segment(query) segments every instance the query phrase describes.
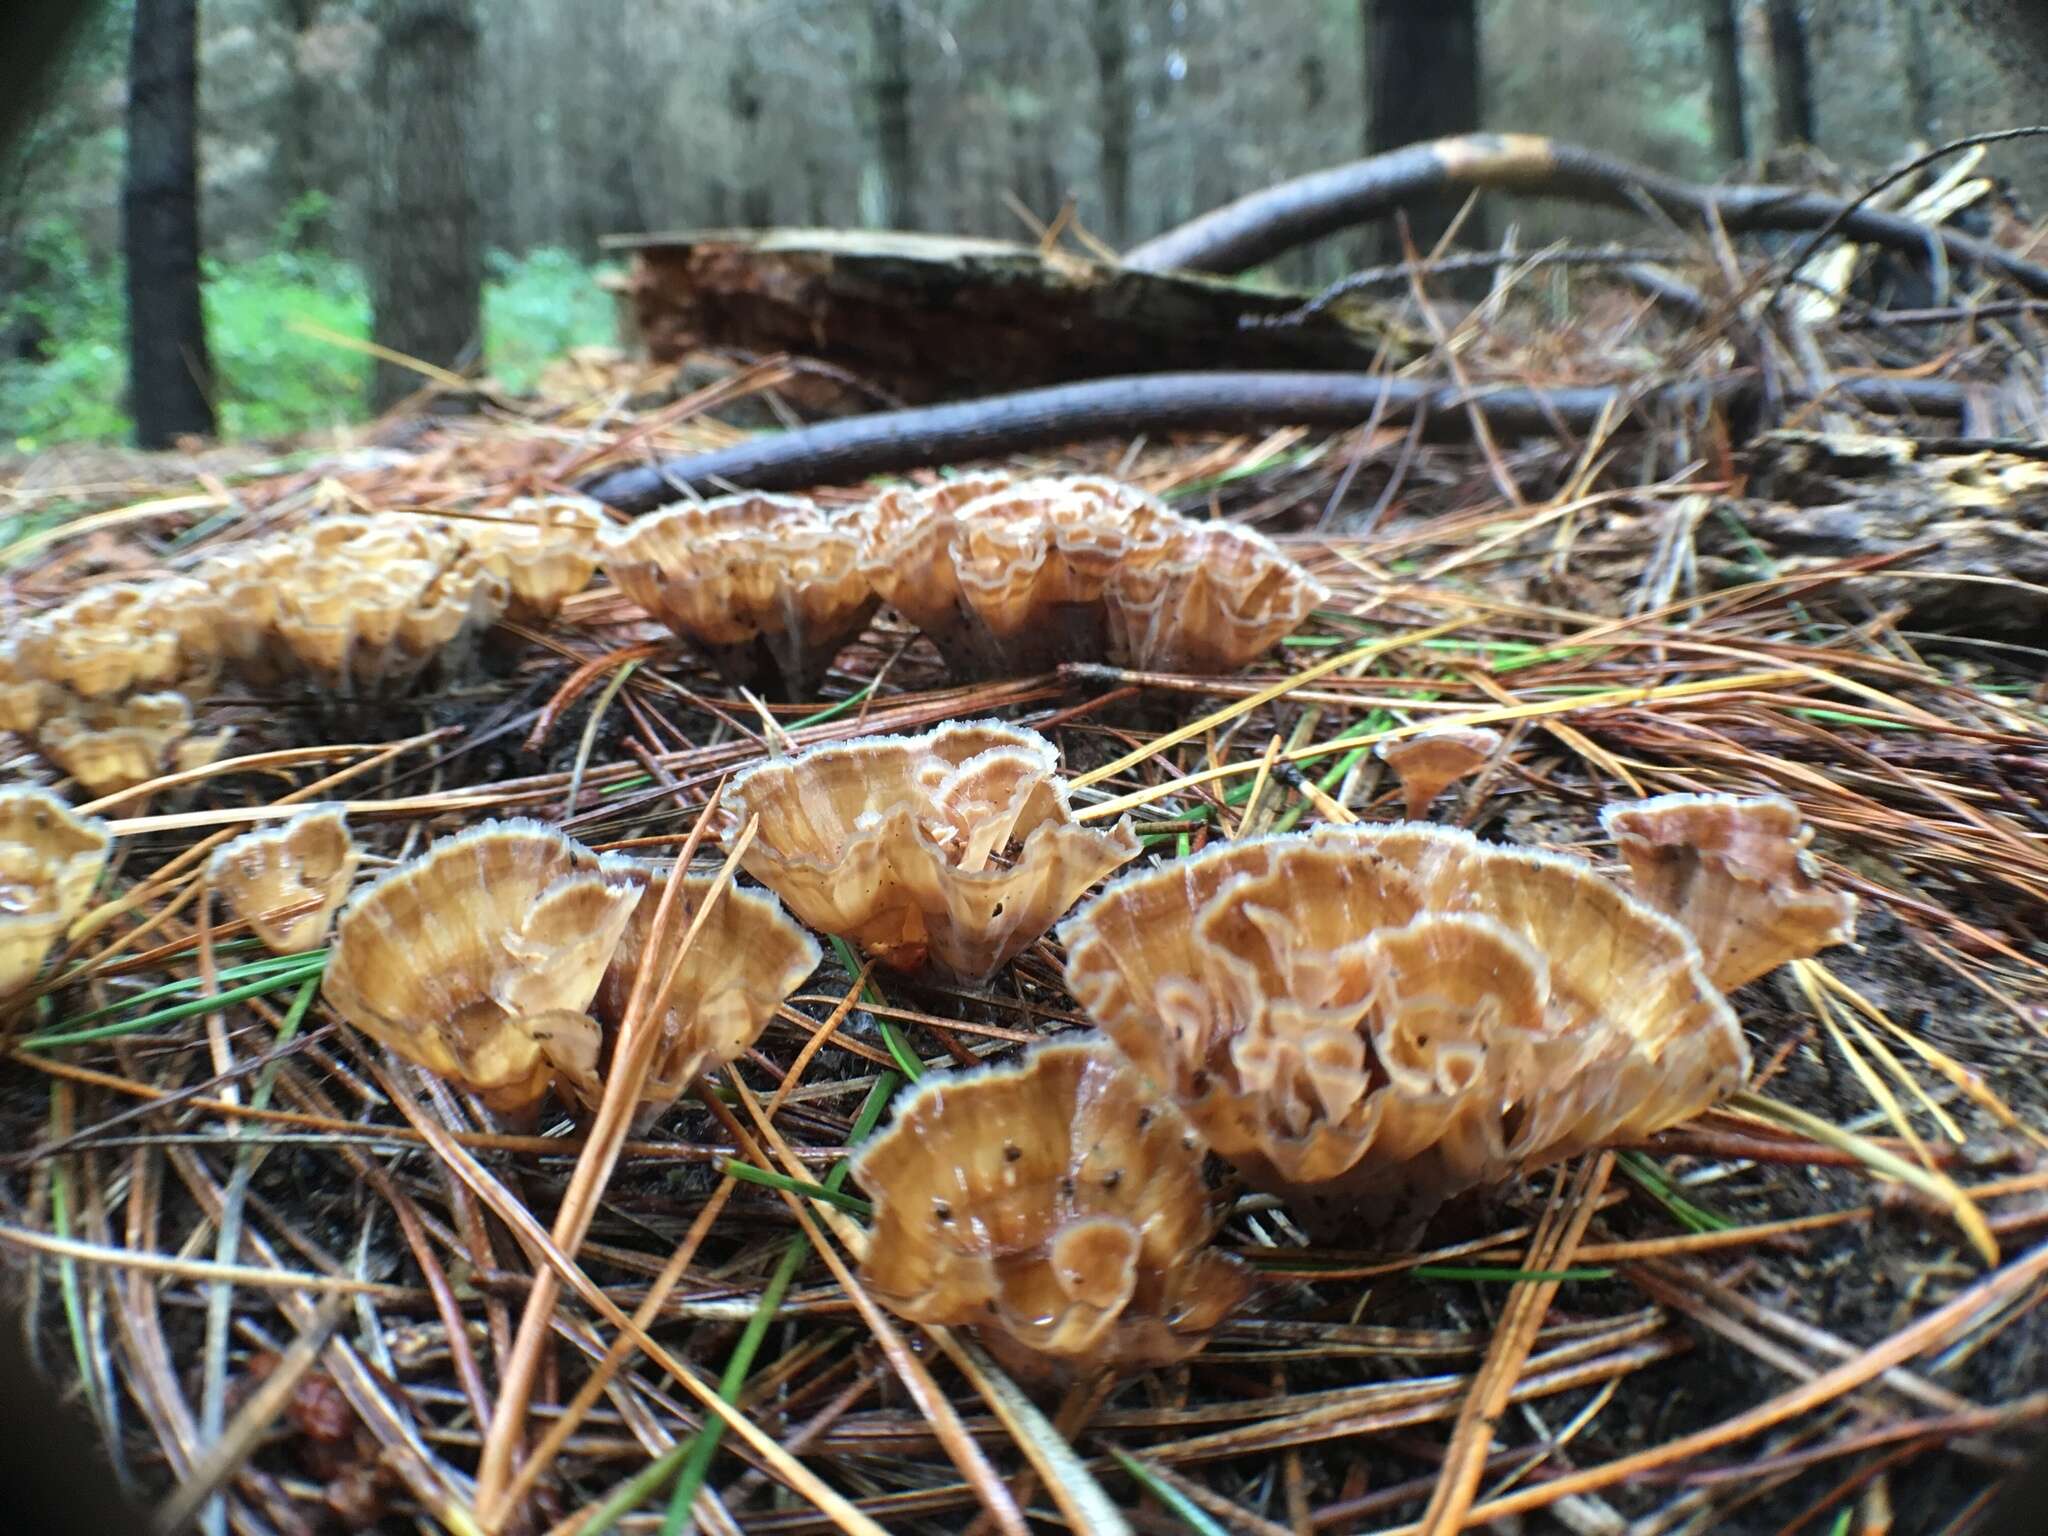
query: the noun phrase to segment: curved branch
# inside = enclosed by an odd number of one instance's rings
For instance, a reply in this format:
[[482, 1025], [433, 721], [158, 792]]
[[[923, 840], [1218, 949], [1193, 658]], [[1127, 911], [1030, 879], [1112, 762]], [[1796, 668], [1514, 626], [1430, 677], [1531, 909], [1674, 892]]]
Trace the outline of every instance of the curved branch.
[[[1445, 383], [1358, 373], [1164, 373], [1095, 380], [964, 402], [873, 414], [757, 437], [728, 448], [604, 474], [584, 483], [584, 493], [636, 515], [697, 490], [793, 490], [821, 484], [847, 484], [875, 475], [1100, 437], [1175, 430], [1245, 430], [1282, 425], [1353, 427], [1379, 411], [1382, 423], [1410, 422], [1419, 411], [1442, 432], [1464, 433], [1476, 407], [1493, 429], [1513, 433], [1587, 428], [1606, 411], [1626, 407], [1679, 407], [1732, 402], [1753, 388], [1753, 379], [1739, 374], [1640, 389], [1600, 386], [1547, 389], [1485, 385], [1469, 392]], [[1874, 409], [1958, 416], [1965, 405], [1963, 386], [1944, 381], [1858, 378], [1840, 381], [1832, 393]]]
[[2032, 294], [2048, 295], [2048, 268], [2019, 258], [1990, 242], [1798, 188], [1770, 186], [1703, 187], [1595, 151], [1533, 135], [1475, 133], [1416, 145], [1307, 175], [1246, 196], [1133, 248], [1124, 263], [1135, 269], [1238, 272], [1344, 228], [1386, 217], [1396, 206], [1433, 193], [1479, 188], [1637, 209], [1645, 202], [1684, 224], [1704, 224], [1711, 216], [1729, 231], [1835, 229], [1857, 240], [1917, 254], [1939, 239], [1952, 263], [1974, 263], [1995, 270]]

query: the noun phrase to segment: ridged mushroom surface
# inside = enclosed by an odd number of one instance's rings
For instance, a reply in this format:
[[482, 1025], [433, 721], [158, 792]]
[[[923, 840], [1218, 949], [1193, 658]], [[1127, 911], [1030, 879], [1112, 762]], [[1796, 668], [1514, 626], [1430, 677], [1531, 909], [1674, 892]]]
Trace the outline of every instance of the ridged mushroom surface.
[[497, 509], [471, 514], [449, 525], [451, 531], [508, 584], [510, 617], [526, 622], [543, 622], [556, 616], [566, 599], [587, 587], [598, 565], [600, 532], [608, 524], [598, 504], [582, 496], [559, 495], [540, 498], [518, 498]]
[[202, 584], [186, 578], [175, 577], [144, 583], [118, 582], [100, 584], [20, 625], [12, 642], [11, 666], [18, 677], [38, 679], [78, 698], [94, 700], [205, 682], [216, 660], [207, 614], [212, 600]]
[[1695, 1115], [1745, 1080], [1749, 1057], [1739, 1026], [1684, 930], [1577, 861], [1485, 844], [1461, 832], [1406, 825], [1339, 828], [1228, 845], [1119, 880], [1062, 925], [1070, 991], [1117, 1045], [1184, 1110], [1209, 1143], [1261, 1188], [1288, 1196], [1310, 1225], [1331, 1236], [1424, 1216], [1446, 1197], [1620, 1138], [1645, 1134]]
[[1402, 787], [1405, 817], [1419, 822], [1433, 801], [1451, 784], [1482, 767], [1502, 745], [1499, 733], [1484, 728], [1445, 726], [1377, 744], [1375, 754], [1392, 768]]
[[386, 874], [359, 892], [338, 917], [322, 995], [342, 1018], [400, 1055], [475, 1092], [500, 1110], [520, 1110], [542, 1099], [557, 1075], [548, 1051], [556, 1030], [592, 1025], [585, 1015], [643, 891], [628, 861], [597, 855], [540, 822], [515, 820], [485, 824], [437, 842], [418, 858]]
[[[785, 998], [815, 970], [822, 956], [816, 943], [770, 893], [728, 886], [713, 904], [682, 962], [668, 993], [652, 1010], [661, 1036], [641, 1092], [639, 1120], [645, 1124], [673, 1104], [698, 1074], [733, 1060], [756, 1041]], [[564, 1048], [553, 1051], [566, 1083], [588, 1108], [595, 1109], [602, 1096], [603, 1081], [640, 972], [652, 964], [663, 969], [716, 882], [710, 875], [690, 875], [670, 912], [663, 949], [650, 954], [654, 920], [669, 877], [635, 874], [643, 890], [588, 1010], [602, 1031], [589, 1037], [573, 1060]]]
[[243, 919], [273, 953], [300, 953], [320, 946], [334, 913], [349, 893], [360, 856], [340, 808], [333, 805], [304, 810], [276, 826], [241, 835], [215, 851], [209, 863], [210, 880], [235, 915]]
[[202, 767], [217, 758], [232, 733], [226, 730], [209, 736], [193, 736], [193, 706], [182, 693], [166, 692], [87, 699], [64, 697], [47, 710], [33, 733], [38, 750], [95, 797], [136, 787], [162, 775]]
[[1632, 886], [1646, 903], [1674, 917], [1696, 939], [1715, 984], [1730, 991], [1792, 960], [1807, 958], [1833, 945], [1853, 942], [1858, 899], [1818, 883], [1807, 850], [1813, 835], [1790, 800], [1776, 797], [1676, 794], [1605, 807], [1601, 819], [1628, 864]]
[[879, 602], [860, 564], [860, 539], [850, 524], [836, 523], [806, 499], [767, 495], [741, 495], [707, 502], [674, 506], [604, 532], [601, 560], [614, 583], [653, 617], [700, 648], [729, 681], [796, 698], [811, 694], [840, 649], [859, 634]]
[[1108, 580], [1106, 596], [1111, 660], [1141, 670], [1211, 674], [1236, 672], [1280, 644], [1330, 594], [1264, 536], [1244, 527], [1174, 519], [1162, 537], [1135, 545]]
[[111, 853], [111, 837], [103, 821], [77, 815], [58, 796], [38, 786], [0, 788], [0, 1000], [15, 994], [33, 982], [49, 952], [84, 909]]
[[729, 842], [757, 812], [761, 825], [741, 864], [810, 927], [851, 940], [896, 968], [908, 970], [927, 964], [959, 980], [980, 982], [1037, 940], [1092, 884], [1133, 857], [1140, 847], [1128, 821], [1101, 831], [1075, 822], [1054, 747], [1033, 732], [993, 721], [948, 724], [924, 735], [874, 737], [829, 744], [751, 768], [731, 780], [720, 809], [719, 834]]
[[1064, 1040], [1036, 1046], [1016, 1065], [929, 1076], [899, 1102], [894, 1122], [857, 1155], [855, 1175], [876, 1201], [862, 1282], [896, 1314], [920, 1323], [975, 1326], [1005, 1357], [1076, 1366], [1140, 1369], [1186, 1358], [1242, 1303], [1251, 1285], [1246, 1268], [1208, 1245], [1215, 1224], [1203, 1178], [1203, 1148], [1181, 1114], [1158, 1099], [1114, 1049], [1101, 1040]]

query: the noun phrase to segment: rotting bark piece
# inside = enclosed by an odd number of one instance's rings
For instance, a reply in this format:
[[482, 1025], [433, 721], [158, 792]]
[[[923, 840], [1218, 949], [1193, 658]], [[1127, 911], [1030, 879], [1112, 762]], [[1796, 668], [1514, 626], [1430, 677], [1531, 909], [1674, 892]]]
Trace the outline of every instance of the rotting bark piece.
[[1749, 1057], [1739, 1026], [1684, 929], [1576, 861], [1484, 844], [1462, 832], [1403, 824], [1391, 827], [1324, 827], [1311, 834], [1228, 845], [1118, 881], [1061, 925], [1070, 991], [1122, 1050], [1256, 1186], [1290, 1197], [1310, 1226], [1333, 1238], [1426, 1216], [1442, 1199], [1617, 1139], [1644, 1134], [1693, 1116], [1745, 1080]]
[[1328, 591], [1261, 534], [1235, 525], [1191, 523], [1177, 518], [1162, 538], [1138, 546], [1118, 565], [1106, 589], [1111, 659], [1114, 663], [1142, 670], [1211, 674], [1236, 672], [1272, 649], [1329, 597]]
[[649, 614], [701, 649], [729, 681], [797, 699], [812, 693], [839, 650], [859, 633], [880, 601], [860, 566], [860, 538], [851, 525], [835, 522], [807, 500], [782, 496], [746, 495], [668, 508], [603, 534], [602, 561], [613, 582]]
[[50, 950], [85, 908], [108, 860], [113, 840], [103, 821], [77, 815], [56, 794], [35, 785], [0, 788], [0, 1000], [16, 994], [33, 982]]
[[871, 737], [825, 745], [753, 767], [731, 779], [720, 809], [719, 835], [729, 842], [756, 813], [761, 824], [741, 863], [748, 873], [778, 893], [794, 914], [815, 929], [847, 938], [899, 970], [930, 966], [963, 982], [982, 981], [1043, 935], [1087, 888], [1137, 854], [1140, 845], [1127, 819], [1108, 831], [1077, 824], [1053, 746], [1035, 733], [993, 721], [951, 723], [924, 735]]
[[[682, 961], [669, 992], [651, 1011], [661, 1034], [643, 1086], [636, 1118], [644, 1127], [669, 1108], [699, 1074], [730, 1062], [754, 1043], [783, 1002], [816, 968], [822, 955], [817, 944], [770, 893], [730, 885], [718, 897]], [[637, 873], [643, 890], [589, 1008], [603, 1035], [564, 1033], [545, 1048], [568, 1086], [587, 1108], [596, 1109], [637, 978], [647, 965], [665, 973], [674, 949], [716, 883], [710, 875], [689, 875], [669, 915], [667, 942], [661, 951], [650, 951], [655, 916], [670, 877]]]
[[344, 1020], [409, 1060], [482, 1096], [495, 1109], [515, 1112], [538, 1103], [556, 1079], [553, 1036], [579, 1018], [593, 1036], [597, 1026], [585, 1016], [642, 893], [628, 860], [600, 856], [534, 820], [489, 822], [433, 844], [424, 854], [365, 887], [340, 913], [323, 982], [323, 997]]
[[1856, 896], [1819, 885], [1808, 850], [1813, 834], [1791, 802], [1777, 795], [1751, 798], [1706, 794], [1674, 794], [1603, 808], [1602, 825], [1617, 842], [1636, 892], [1650, 905], [1672, 916], [1695, 937], [1715, 985], [1729, 992], [1791, 960], [1807, 958], [1832, 945], [1854, 942]]
[[1431, 804], [1452, 783], [1479, 769], [1499, 749], [1502, 739], [1498, 733], [1484, 728], [1448, 726], [1377, 744], [1374, 752], [1393, 769], [1402, 786], [1406, 819], [1420, 821]]
[[565, 600], [587, 587], [599, 561], [598, 535], [608, 523], [599, 504], [581, 496], [558, 495], [541, 498], [520, 498], [495, 509], [474, 513], [451, 525], [451, 531], [509, 585], [509, 617], [527, 623], [545, 622], [558, 614]]
[[349, 893], [360, 857], [340, 806], [318, 806], [298, 813], [277, 826], [244, 834], [215, 851], [209, 863], [209, 877], [236, 916], [242, 918], [273, 953], [301, 953], [322, 944], [334, 913]]
[[1006, 1360], [1038, 1368], [1138, 1370], [1187, 1358], [1242, 1304], [1252, 1285], [1247, 1268], [1208, 1245], [1216, 1224], [1203, 1180], [1204, 1148], [1181, 1114], [1157, 1096], [1106, 1041], [1058, 1040], [1035, 1047], [1016, 1065], [929, 1076], [898, 1104], [893, 1124], [856, 1155], [855, 1175], [876, 1201], [862, 1282], [896, 1314], [918, 1323], [975, 1326]]
[[208, 736], [193, 736], [193, 705], [180, 693], [166, 692], [96, 699], [63, 698], [44, 717], [33, 734], [38, 751], [97, 797], [136, 787], [162, 775], [205, 766], [219, 756], [233, 732], [225, 730]]

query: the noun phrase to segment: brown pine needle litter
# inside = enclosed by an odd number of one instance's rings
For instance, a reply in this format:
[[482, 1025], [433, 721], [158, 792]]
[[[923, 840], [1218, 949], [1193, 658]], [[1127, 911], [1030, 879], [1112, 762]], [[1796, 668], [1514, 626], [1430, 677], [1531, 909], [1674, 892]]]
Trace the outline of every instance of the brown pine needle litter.
[[[1788, 340], [1781, 315], [1743, 339], [1821, 400], [1792, 436], [1732, 448], [1725, 419], [1610, 411], [1592, 432], [1515, 435], [1487, 422], [1155, 437], [938, 469], [1107, 474], [1273, 537], [1329, 594], [1274, 654], [1235, 677], [1188, 676], [1081, 659], [1056, 671], [967, 687], [886, 607], [798, 704], [737, 690], [600, 580], [548, 622], [499, 623], [472, 662], [412, 696], [361, 704], [223, 682], [203, 693], [196, 728], [236, 732], [219, 756], [89, 804], [19, 737], [0, 737], [11, 777], [53, 784], [116, 839], [107, 874], [8, 1014], [0, 1234], [44, 1369], [86, 1406], [137, 1500], [205, 1531], [716, 1532], [1460, 1532], [1524, 1516], [1575, 1531], [1967, 1531], [2048, 1413], [2048, 981], [2048, 590], [1980, 558], [1971, 518], [2019, 528], [1998, 476], [2022, 477], [1989, 437], [2042, 436], [2032, 322], [1890, 332], [1844, 324]], [[651, 1124], [635, 1117], [669, 983], [721, 902], [750, 900], [749, 826], [711, 840], [723, 784], [773, 753], [992, 716], [1050, 739], [1083, 827], [1132, 822], [1145, 864], [1240, 839], [1400, 818], [1403, 786], [1374, 748], [1451, 727], [1497, 730], [1499, 748], [1428, 807], [1443, 825], [1620, 869], [1601, 806], [1669, 792], [1785, 796], [1814, 830], [1817, 879], [1860, 900], [1858, 941], [1751, 983], [1732, 998], [1755, 1064], [1746, 1090], [1689, 1123], [1451, 1201], [1420, 1232], [1313, 1247], [1287, 1204], [1212, 1173], [1225, 1214], [1215, 1242], [1253, 1275], [1251, 1300], [1178, 1365], [1035, 1381], [975, 1330], [906, 1323], [861, 1278], [872, 1199], [846, 1165], [908, 1085], [1085, 1025], [1048, 936], [976, 989], [834, 952], [748, 1047]], [[597, 850], [692, 864], [711, 894], [686, 914], [668, 881], [593, 1112], [508, 1120], [340, 1025], [318, 994], [324, 951], [273, 957], [203, 889], [213, 849], [316, 803], [341, 806], [370, 878], [485, 819], [536, 817]], [[336, 511], [471, 518], [601, 469], [738, 441], [718, 415], [801, 376], [772, 358], [638, 410], [586, 369], [575, 392], [405, 423], [399, 447], [267, 459], [201, 484], [174, 458], [121, 457], [88, 494], [0, 476], [0, 548], [11, 615], [44, 612], [98, 582], [184, 572], [223, 548]], [[1703, 377], [1732, 354], [1602, 277], [1562, 276], [1578, 303], [1523, 303], [1519, 270], [1476, 321], [1400, 305], [1466, 387], [1644, 381], [1660, 357]], [[1962, 427], [1832, 406], [1822, 377], [1935, 364], [2005, 413]], [[1725, 251], [1697, 271], [1715, 294], [1768, 283]], [[1941, 495], [1961, 509], [1892, 539], [1870, 531]], [[1901, 432], [1923, 442], [1881, 475], [1867, 445]], [[825, 487], [821, 506], [852, 508], [865, 488]]]

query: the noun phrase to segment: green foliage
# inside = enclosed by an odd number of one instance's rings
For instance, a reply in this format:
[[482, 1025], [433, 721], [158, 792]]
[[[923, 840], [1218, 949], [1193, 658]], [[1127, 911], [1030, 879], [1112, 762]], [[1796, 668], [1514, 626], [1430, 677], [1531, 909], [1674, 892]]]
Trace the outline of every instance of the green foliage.
[[[309, 198], [286, 213], [272, 249], [248, 261], [205, 263], [204, 299], [221, 431], [230, 438], [267, 438], [331, 428], [364, 418], [369, 362], [365, 356], [309, 332], [316, 329], [364, 340], [370, 333], [370, 303], [363, 275], [353, 264], [325, 251], [296, 249], [302, 230], [325, 216], [325, 207]], [[0, 443], [26, 453], [59, 441], [120, 440], [128, 434], [124, 303], [118, 266], [94, 262], [79, 231], [62, 220], [44, 220], [26, 231], [15, 268], [25, 277], [14, 292], [0, 296], [0, 336], [11, 344], [0, 360]], [[496, 252], [489, 258], [485, 308], [487, 359], [500, 389], [529, 390], [546, 362], [572, 346], [604, 342], [613, 336], [612, 308], [592, 269], [564, 250], [540, 250], [518, 259]]]

